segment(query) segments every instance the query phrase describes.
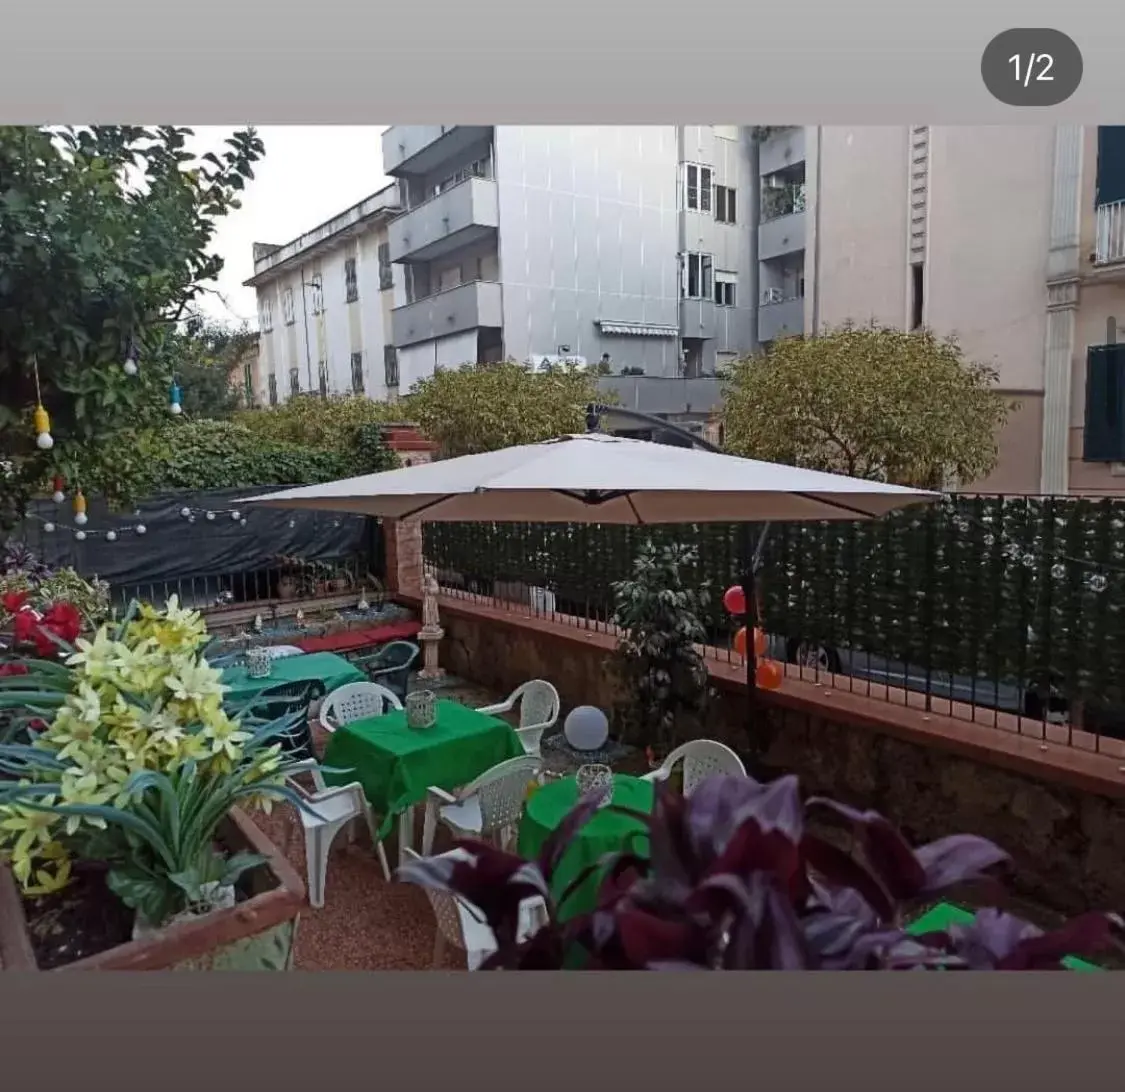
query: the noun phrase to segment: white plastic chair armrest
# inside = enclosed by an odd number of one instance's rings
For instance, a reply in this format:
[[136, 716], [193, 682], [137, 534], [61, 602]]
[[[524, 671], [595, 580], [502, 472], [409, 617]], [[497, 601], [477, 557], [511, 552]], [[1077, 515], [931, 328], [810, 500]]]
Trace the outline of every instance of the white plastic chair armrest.
[[320, 727], [326, 732], [330, 734], [334, 733], [336, 729], [336, 725], [332, 724], [327, 717], [327, 711], [322, 708], [318, 715], [318, 722]]
[[660, 782], [668, 780], [671, 774], [671, 768], [661, 767], [646, 774], [641, 776], [641, 780], [649, 782]]
[[439, 807], [459, 804], [460, 801], [458, 797], [436, 786], [430, 786], [427, 790], [427, 799]]
[[509, 700], [494, 705], [479, 708], [475, 711], [484, 715], [494, 716], [512, 711], [515, 703]]

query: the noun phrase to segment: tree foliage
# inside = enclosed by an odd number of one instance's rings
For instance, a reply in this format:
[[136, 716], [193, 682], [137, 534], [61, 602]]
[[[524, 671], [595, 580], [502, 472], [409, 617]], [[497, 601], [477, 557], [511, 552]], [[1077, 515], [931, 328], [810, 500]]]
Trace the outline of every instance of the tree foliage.
[[724, 429], [726, 446], [740, 455], [903, 484], [935, 487], [952, 478], [965, 485], [985, 477], [997, 464], [997, 435], [1012, 407], [995, 389], [996, 371], [984, 365], [966, 360], [954, 338], [941, 339], [929, 330], [908, 332], [872, 324], [864, 327], [846, 325], [812, 338], [787, 338], [776, 342], [765, 357], [735, 363], [724, 388]]
[[599, 390], [596, 376], [578, 368], [560, 366], [536, 372], [519, 363], [509, 361], [440, 371], [416, 384], [403, 410], [438, 446], [444, 458], [537, 442], [585, 430], [585, 407], [591, 402], [608, 400]]
[[[177, 126], [0, 127], [0, 446], [13, 466], [0, 485], [0, 520], [17, 520], [32, 492], [57, 470], [79, 485], [124, 474], [129, 467], [114, 461], [115, 445], [106, 441], [121, 430], [155, 424], [166, 411], [171, 374], [170, 341], [176, 326], [224, 263], [209, 251], [217, 220], [234, 207], [265, 147], [251, 128], [234, 133], [221, 150], [196, 156], [185, 147], [192, 130]], [[39, 397], [49, 413], [55, 448], [46, 452], [37, 450], [30, 416]], [[134, 350], [140, 374], [129, 377], [121, 365]], [[100, 453], [112, 461], [100, 467], [90, 464]], [[128, 492], [127, 484], [119, 480], [116, 492]]]
[[190, 419], [227, 420], [246, 405], [241, 371], [235, 371], [247, 355], [255, 351], [257, 335], [246, 326], [234, 329], [200, 319], [192, 319], [181, 329], [170, 333], [167, 344], [168, 360], [181, 390], [184, 414]]
[[617, 727], [622, 738], [666, 752], [678, 742], [701, 735], [710, 694], [707, 667], [697, 646], [706, 643], [706, 633], [700, 619], [709, 599], [708, 586], [692, 586], [685, 577], [698, 563], [698, 551], [693, 547], [645, 543], [636, 557], [631, 578], [612, 584], [615, 600], [613, 623], [623, 632], [609, 666], [619, 686], [619, 697], [614, 710]]

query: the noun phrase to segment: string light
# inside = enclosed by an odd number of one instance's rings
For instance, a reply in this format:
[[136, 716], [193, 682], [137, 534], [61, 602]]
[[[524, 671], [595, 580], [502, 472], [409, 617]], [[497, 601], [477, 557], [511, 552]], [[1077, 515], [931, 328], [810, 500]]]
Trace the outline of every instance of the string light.
[[80, 487], [76, 492], [73, 500], [74, 518], [74, 522], [79, 526], [85, 526], [88, 521], [87, 508], [87, 502]]
[[52, 499], [55, 504], [62, 504], [65, 499], [65, 479], [60, 475], [55, 475], [52, 482], [53, 490]]
[[134, 342], [130, 339], [123, 364], [123, 369], [126, 375], [130, 377], [135, 377], [138, 373], [138, 353]]
[[32, 364], [36, 395], [36, 407], [33, 414], [33, 424], [36, 434], [36, 442], [38, 449], [46, 451], [52, 449], [54, 445], [54, 441], [50, 433], [50, 418], [42, 402], [37, 357], [32, 357]]
[[172, 415], [177, 416], [183, 412], [182, 401], [182, 392], [177, 382], [173, 380], [169, 392], [169, 410]]

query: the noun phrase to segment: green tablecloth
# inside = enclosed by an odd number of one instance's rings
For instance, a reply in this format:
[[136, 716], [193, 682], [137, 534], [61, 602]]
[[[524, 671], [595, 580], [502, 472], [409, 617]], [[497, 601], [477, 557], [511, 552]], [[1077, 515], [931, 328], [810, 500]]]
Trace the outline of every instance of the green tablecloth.
[[[973, 919], [973, 914], [964, 908], [948, 903], [940, 903], [930, 909], [907, 926], [907, 932], [916, 936], [929, 932], [942, 931], [952, 925], [968, 925]], [[1067, 957], [1062, 963], [1070, 970], [1087, 972], [1100, 971], [1104, 969], [1093, 964], [1075, 957]]]
[[347, 772], [326, 774], [326, 781], [336, 785], [359, 781], [376, 814], [382, 816], [381, 838], [388, 834], [396, 814], [424, 800], [430, 785], [450, 791], [468, 784], [495, 764], [525, 754], [518, 736], [507, 722], [451, 701], [439, 700], [436, 706], [437, 723], [422, 731], [407, 727], [405, 710], [397, 710], [381, 716], [361, 719], [337, 729], [328, 740], [322, 764]]
[[[552, 895], [557, 901], [580, 874], [607, 854], [629, 850], [645, 857], [649, 850], [647, 827], [639, 820], [607, 810], [598, 813], [582, 828], [561, 860], [552, 881]], [[520, 855], [529, 859], [537, 855], [546, 839], [578, 802], [576, 778], [568, 777], [545, 785], [533, 793], [527, 804], [520, 828], [518, 844]], [[619, 774], [614, 777], [613, 804], [639, 812], [650, 813], [654, 802], [653, 784], [634, 777]], [[559, 920], [565, 920], [594, 909], [603, 873], [597, 869], [582, 883], [559, 909]]]
[[270, 675], [265, 678], [251, 678], [244, 667], [227, 668], [222, 675], [222, 683], [230, 688], [225, 698], [231, 704], [241, 704], [272, 688], [286, 684], [319, 682], [323, 684], [326, 694], [346, 684], [367, 681], [362, 670], [343, 657], [328, 651], [280, 658], [273, 661]]

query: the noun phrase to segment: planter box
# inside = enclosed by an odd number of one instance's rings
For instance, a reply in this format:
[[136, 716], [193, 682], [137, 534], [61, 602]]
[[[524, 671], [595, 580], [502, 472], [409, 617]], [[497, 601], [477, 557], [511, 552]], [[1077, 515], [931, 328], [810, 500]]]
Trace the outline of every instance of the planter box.
[[[246, 850], [267, 856], [267, 862], [254, 872], [255, 894], [237, 905], [188, 921], [176, 923], [152, 935], [60, 967], [59, 971], [96, 970], [290, 970], [297, 923], [305, 901], [305, 884], [280, 851], [241, 809], [232, 809], [224, 835], [231, 851]], [[38, 971], [28, 933], [21, 895], [8, 867], [0, 867], [0, 968], [7, 971]]]

